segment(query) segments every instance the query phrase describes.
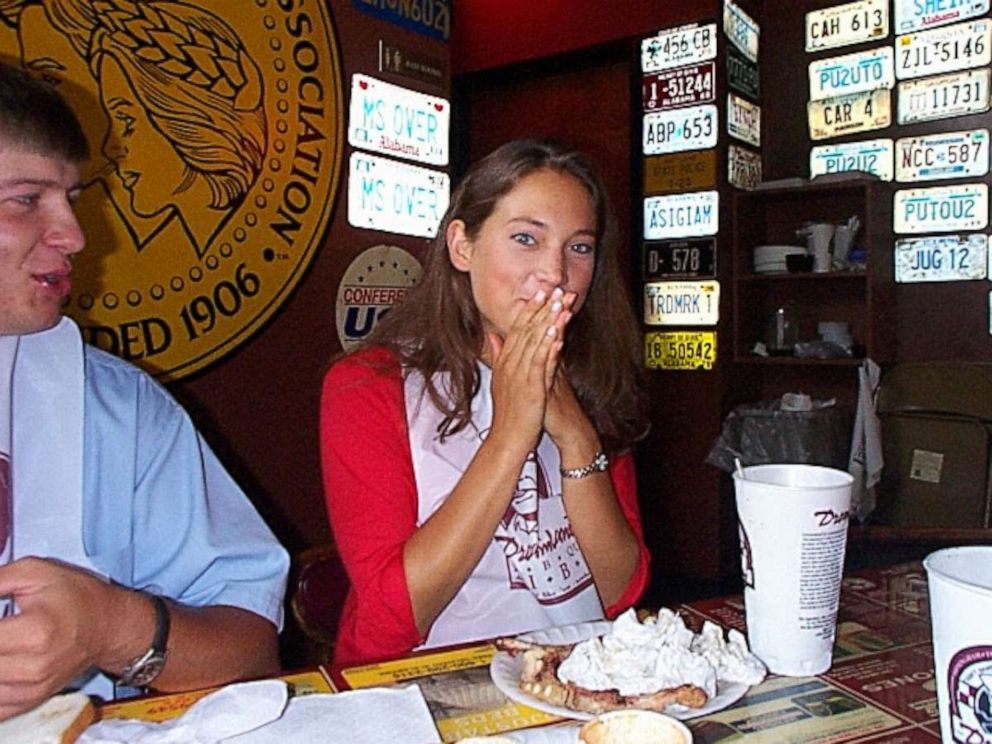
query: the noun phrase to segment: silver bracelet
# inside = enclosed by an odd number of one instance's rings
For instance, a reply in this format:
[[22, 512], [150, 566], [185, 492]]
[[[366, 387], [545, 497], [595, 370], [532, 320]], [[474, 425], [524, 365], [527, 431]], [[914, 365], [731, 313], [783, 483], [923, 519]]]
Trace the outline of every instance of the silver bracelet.
[[599, 451], [594, 456], [591, 462], [584, 467], [571, 469], [560, 468], [560, 473], [563, 478], [570, 479], [582, 479], [594, 473], [607, 471], [609, 464], [609, 460], [605, 452]]

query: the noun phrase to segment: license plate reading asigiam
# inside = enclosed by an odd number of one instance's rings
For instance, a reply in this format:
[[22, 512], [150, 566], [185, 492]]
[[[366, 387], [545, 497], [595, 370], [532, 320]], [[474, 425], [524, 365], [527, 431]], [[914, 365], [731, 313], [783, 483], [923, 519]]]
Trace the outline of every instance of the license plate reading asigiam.
[[718, 120], [717, 107], [712, 103], [688, 108], [665, 110], [647, 114], [643, 118], [643, 137], [642, 146], [643, 154], [650, 155], [710, 148], [716, 146], [718, 135]]
[[860, 171], [873, 174], [885, 181], [891, 181], [893, 177], [893, 140], [888, 138], [819, 146], [812, 148], [810, 155], [810, 177], [819, 175], [853, 171]]
[[808, 125], [811, 139], [817, 140], [888, 127], [891, 123], [891, 91], [884, 89], [848, 95], [808, 102]]
[[449, 201], [449, 176], [445, 173], [356, 151], [350, 157], [348, 196], [348, 223], [354, 227], [379, 230], [418, 237], [434, 238]]
[[988, 187], [984, 184], [966, 184], [962, 185], [900, 190], [894, 193], [894, 231], [900, 233], [916, 233], [982, 230], [988, 225]]
[[716, 238], [695, 238], [693, 239], [645, 243], [643, 247], [644, 254], [643, 277], [646, 282], [668, 277], [711, 277], [715, 275]]
[[894, 0], [895, 33], [900, 34], [940, 26], [982, 15], [990, 9], [990, 0]]
[[673, 69], [647, 75], [642, 78], [642, 99], [644, 112], [649, 112], [711, 102], [715, 100], [715, 62], [711, 61], [706, 63], [687, 67]]
[[717, 234], [719, 225], [719, 194], [717, 190], [648, 197], [644, 199], [644, 239], [649, 240], [686, 237], [701, 237]]
[[645, 334], [645, 366], [650, 369], [681, 370], [712, 369], [717, 357], [716, 331], [676, 331], [674, 332], [653, 332]]
[[888, 0], [861, 0], [806, 13], [806, 32], [805, 51], [809, 52], [861, 43], [888, 36], [889, 20]]
[[644, 284], [644, 324], [649, 325], [675, 325], [679, 326], [716, 325], [719, 319], [719, 281], [670, 281]]
[[724, 30], [729, 40], [749, 59], [754, 62], [758, 61], [760, 27], [747, 13], [731, 0], [724, 0], [724, 9], [723, 20]]
[[992, 22], [988, 18], [901, 36], [896, 39], [896, 75], [898, 79], [908, 79], [965, 69], [987, 66], [992, 60]]
[[905, 124], [954, 117], [988, 111], [990, 103], [989, 91], [990, 69], [976, 69], [917, 80], [900, 82], [898, 90], [898, 101], [897, 124]]
[[889, 45], [870, 50], [841, 56], [822, 59], [810, 63], [808, 67], [810, 101], [873, 90], [881, 88], [891, 89], [895, 82], [893, 67], [893, 49]]
[[913, 182], [940, 179], [985, 176], [989, 171], [989, 129], [973, 130], [903, 138], [896, 141], [896, 180], [902, 182]]
[[746, 100], [728, 92], [727, 115], [727, 128], [730, 135], [755, 146], [760, 146], [760, 107]]
[[641, 43], [641, 71], [646, 73], [703, 62], [717, 58], [717, 36], [715, 23], [701, 25], [689, 25], [661, 31], [654, 37], [643, 39]]
[[902, 283], [960, 281], [985, 279], [987, 275], [988, 249], [988, 236], [980, 234], [962, 236], [958, 235], [938, 236], [897, 240], [895, 244], [895, 280]]

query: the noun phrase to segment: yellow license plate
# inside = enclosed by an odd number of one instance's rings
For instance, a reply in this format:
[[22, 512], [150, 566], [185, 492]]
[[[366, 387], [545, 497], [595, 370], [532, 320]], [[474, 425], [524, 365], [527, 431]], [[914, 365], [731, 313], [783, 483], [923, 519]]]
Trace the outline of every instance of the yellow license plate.
[[650, 369], [683, 370], [703, 369], [708, 370], [712, 369], [717, 357], [716, 331], [702, 331], [700, 332], [653, 332], [645, 335], [645, 366]]

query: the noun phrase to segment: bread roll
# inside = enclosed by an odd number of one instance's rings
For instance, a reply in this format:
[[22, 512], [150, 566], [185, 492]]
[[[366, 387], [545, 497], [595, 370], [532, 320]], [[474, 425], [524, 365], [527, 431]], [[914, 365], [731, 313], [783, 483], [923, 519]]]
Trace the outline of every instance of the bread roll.
[[82, 693], [75, 692], [55, 696], [33, 709], [0, 723], [0, 741], [4, 744], [70, 744], [76, 740], [95, 718], [95, 710], [88, 697]]
[[640, 744], [692, 744], [692, 735], [688, 728], [678, 720], [656, 712], [639, 710], [629, 710], [606, 713], [584, 724], [580, 731], [580, 741], [584, 744], [623, 744], [633, 742]]

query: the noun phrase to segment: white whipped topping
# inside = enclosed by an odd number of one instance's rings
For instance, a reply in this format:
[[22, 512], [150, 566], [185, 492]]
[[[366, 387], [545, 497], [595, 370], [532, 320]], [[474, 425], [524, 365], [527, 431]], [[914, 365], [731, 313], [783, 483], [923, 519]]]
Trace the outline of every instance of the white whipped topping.
[[616, 690], [624, 696], [651, 694], [660, 690], [690, 684], [703, 689], [710, 698], [716, 695], [718, 680], [755, 684], [765, 677], [764, 664], [749, 652], [743, 635], [733, 629], [725, 641], [721, 627], [707, 621], [699, 635], [690, 630], [680, 616], [667, 609], [661, 609], [656, 617], [649, 617], [641, 624], [634, 610], [630, 609], [618, 617], [605, 635], [580, 642], [558, 668], [558, 679], [591, 690]]

